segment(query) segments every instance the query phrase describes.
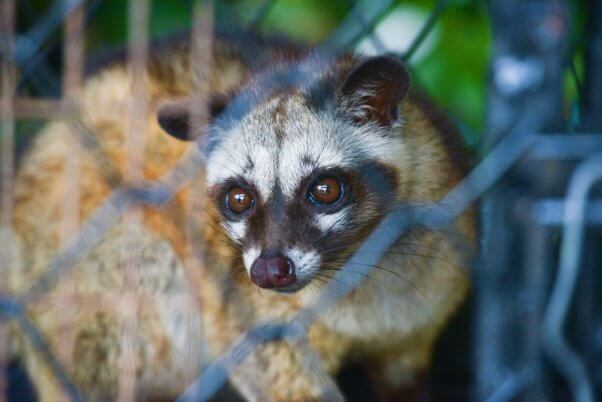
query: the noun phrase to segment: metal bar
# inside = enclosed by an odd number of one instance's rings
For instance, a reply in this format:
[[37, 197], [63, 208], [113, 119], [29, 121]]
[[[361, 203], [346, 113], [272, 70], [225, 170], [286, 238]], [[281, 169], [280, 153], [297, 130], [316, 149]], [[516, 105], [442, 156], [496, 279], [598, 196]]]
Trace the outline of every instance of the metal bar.
[[[15, 129], [13, 95], [15, 84], [15, 73], [13, 64], [14, 44], [15, 18], [16, 9], [14, 0], [3, 0], [1, 4], [1, 31], [3, 40], [0, 44], [3, 55], [1, 59], [2, 89], [0, 100], [1, 128], [0, 151], [1, 162], [0, 189], [0, 242], [0, 274], [9, 280], [2, 280], [0, 284], [0, 293], [8, 292], [10, 283], [11, 271], [14, 267], [15, 263], [14, 257], [15, 247], [13, 240], [12, 218], [13, 212], [13, 187], [14, 165], [14, 141]], [[5, 373], [10, 354], [10, 345], [9, 326], [4, 322], [0, 321], [0, 401], [4, 400], [7, 388]]]
[[[209, 93], [209, 80], [211, 79], [213, 63], [213, 50], [214, 10], [213, 1], [209, 0], [200, 1], [198, 0], [193, 4], [193, 22], [190, 41], [191, 45], [190, 62], [193, 86], [192, 100], [190, 108], [190, 126], [207, 125], [209, 113], [208, 99]], [[191, 132], [190, 137], [192, 139], [195, 133]]]
[[21, 119], [41, 119], [60, 118], [69, 113], [69, 108], [61, 100], [51, 99], [28, 98], [20, 97], [15, 99], [15, 117]]
[[[568, 208], [568, 202], [564, 199], [543, 199], [536, 202], [533, 206], [531, 216], [538, 224], [546, 226], [559, 226], [564, 224], [565, 220], [566, 209]], [[587, 203], [585, 211], [585, 225], [602, 225], [602, 199], [594, 199]]]
[[[71, 110], [77, 111], [77, 96], [83, 81], [84, 59], [83, 47], [84, 37], [85, 8], [83, 3], [71, 9], [66, 16], [64, 27], [63, 66], [63, 102], [69, 105]], [[78, 141], [74, 140], [70, 145], [69, 157], [65, 159], [62, 172], [65, 185], [61, 207], [61, 220], [59, 228], [59, 243], [62, 248], [70, 243], [77, 234], [80, 223], [80, 205], [81, 199], [80, 190], [81, 168]], [[72, 367], [76, 333], [74, 320], [77, 315], [78, 304], [75, 302], [77, 275], [72, 275], [63, 279], [63, 289], [68, 299], [64, 305], [62, 319], [64, 323], [60, 342], [57, 348], [57, 355], [69, 371]], [[76, 124], [69, 124], [69, 128], [74, 139], [80, 135]], [[77, 121], [77, 117], [69, 114], [66, 119]]]
[[585, 130], [602, 130], [602, 29], [602, 2], [598, 0], [594, 0], [589, 3], [588, 20], [587, 45], [585, 51], [585, 79], [586, 85], [583, 102], [583, 121]]
[[129, 27], [128, 60], [129, 64], [132, 96], [129, 113], [129, 125], [126, 132], [124, 144], [128, 154], [126, 182], [141, 182], [144, 178], [144, 163], [145, 141], [148, 107], [146, 81], [147, 77], [148, 41], [149, 0], [130, 0], [129, 15]]
[[418, 33], [412, 42], [410, 48], [400, 57], [405, 61], [409, 61], [429, 34], [443, 12], [446, 8], [447, 4], [447, 0], [439, 0], [431, 12], [427, 20], [423, 25]]
[[199, 307], [190, 301], [194, 300], [187, 293], [169, 294], [161, 294], [146, 292], [142, 291], [136, 294], [113, 291], [98, 292], [93, 292], [79, 293], [74, 296], [61, 293], [55, 294], [48, 294], [42, 299], [43, 303], [36, 304], [36, 311], [43, 314], [48, 312], [57, 311], [62, 312], [66, 304], [72, 302], [76, 303], [81, 310], [87, 312], [112, 312], [119, 311], [124, 304], [136, 303], [138, 301], [143, 305], [158, 305], [169, 302], [176, 303], [181, 307], [183, 311], [192, 311]]
[[[148, 36], [150, 9], [149, 0], [130, 0], [128, 12], [128, 64], [131, 89], [131, 101], [129, 107], [129, 123], [125, 134], [124, 143], [127, 154], [127, 165], [125, 171], [125, 181], [129, 183], [135, 183], [144, 181], [145, 139], [147, 131], [148, 96], [147, 82]], [[137, 371], [140, 364], [140, 358], [136, 344], [138, 328], [138, 298], [136, 301], [128, 303], [122, 307], [122, 326], [121, 345], [119, 361], [118, 388], [117, 402], [126, 402], [136, 400]], [[124, 292], [138, 293], [139, 276], [138, 269], [141, 256], [129, 250], [124, 248], [123, 252], [127, 258], [124, 275]], [[125, 217], [126, 226], [133, 228], [143, 221], [142, 211], [136, 209]], [[134, 239], [135, 233], [132, 232], [130, 236]]]
[[[213, 1], [197, 0], [193, 4], [192, 17], [190, 65], [194, 88], [192, 90], [190, 115], [191, 123], [189, 127], [199, 127], [195, 122], [201, 121], [204, 127], [208, 124], [209, 109], [207, 96], [209, 92], [207, 88], [211, 78], [213, 62], [213, 28], [215, 13]], [[206, 279], [208, 265], [206, 250], [203, 239], [203, 230], [208, 223], [205, 214], [199, 214], [194, 211], [206, 210], [207, 196], [198, 174], [194, 174], [193, 183], [185, 193], [183, 203], [183, 210], [185, 218], [185, 257], [183, 263], [187, 287], [186, 291], [191, 299], [195, 300], [199, 309], [204, 308], [201, 304], [201, 282]], [[185, 388], [198, 374], [202, 363], [210, 360], [204, 337], [203, 327], [201, 330], [201, 343], [194, 340], [187, 340], [187, 346], [191, 356], [201, 356], [200, 362], [190, 358], [186, 363], [185, 374], [180, 380], [181, 389]], [[190, 132], [188, 137], [193, 139], [194, 133]], [[186, 325], [195, 325], [192, 321]]]
[[14, 0], [3, 0], [2, 5], [2, 27], [4, 55], [2, 58], [2, 95], [1, 102], [2, 124], [1, 153], [2, 165], [1, 185], [2, 183], [1, 200], [1, 209], [0, 222], [2, 226], [8, 226], [12, 225], [13, 203], [14, 150], [15, 122], [13, 96], [15, 84], [15, 71], [12, 56], [14, 52], [15, 8]]
[[63, 96], [70, 98], [76, 96], [83, 82], [84, 64], [84, 40], [85, 6], [81, 4], [74, 7], [66, 16], [64, 27], [65, 34], [63, 52], [64, 65], [63, 80]]
[[[481, 259], [474, 273], [476, 306], [475, 327], [475, 395], [477, 401], [487, 400], [490, 395], [502, 395], [500, 387], [506, 386], [506, 378], [520, 378], [520, 374], [537, 366], [539, 345], [533, 339], [530, 329], [537, 326], [537, 322], [527, 325], [516, 317], [523, 315], [524, 305], [518, 301], [522, 295], [529, 293], [536, 282], [517, 278], [528, 278], [533, 267], [527, 265], [529, 252], [524, 241], [520, 241], [526, 228], [516, 223], [515, 204], [532, 190], [519, 179], [517, 171], [509, 166], [505, 174], [486, 195], [482, 203]], [[563, 53], [567, 43], [568, 24], [566, 7], [562, 0], [538, 0], [527, 2], [519, 0], [494, 0], [488, 3], [493, 29], [493, 45], [488, 102], [487, 132], [483, 139], [485, 150], [502, 142], [508, 129], [522, 119], [531, 120], [532, 125], [522, 132], [534, 138], [531, 152], [536, 152], [537, 136], [528, 133], [538, 133], [556, 127], [562, 106]], [[523, 389], [522, 397], [526, 400], [543, 399], [542, 390], [538, 387]], [[537, 315], [529, 314], [526, 318], [533, 319]]]
[[567, 206], [564, 217], [564, 225], [559, 268], [556, 280], [544, 319], [544, 332], [543, 343], [547, 354], [570, 385], [572, 394], [576, 402], [591, 402], [595, 400], [591, 383], [588, 377], [587, 370], [581, 358], [574, 353], [563, 335], [567, 312], [571, 303], [580, 269], [579, 264], [581, 258], [584, 230], [585, 213], [588, 195], [593, 185], [598, 181], [602, 180], [602, 153], [593, 156], [581, 163], [575, 171], [570, 183], [567, 198]]
[[[542, 317], [546, 305], [548, 293], [552, 280], [549, 273], [553, 260], [554, 249], [552, 240], [554, 233], [550, 228], [536, 224], [530, 219], [520, 218], [516, 220], [520, 232], [517, 241], [525, 245], [521, 255], [521, 263], [525, 268], [514, 280], [520, 284], [518, 291], [515, 295], [517, 315], [515, 318], [521, 333], [520, 338], [522, 343], [520, 347], [525, 363], [517, 374], [525, 376], [525, 386], [522, 391], [522, 395], [526, 399], [548, 394], [549, 383], [545, 380], [549, 372], [547, 365], [541, 358]], [[513, 302], [506, 300], [506, 305]]]
[[[576, 297], [575, 304], [581, 306], [576, 316], [572, 330], [576, 338], [575, 345], [584, 358], [592, 377], [597, 377], [597, 383], [594, 391], [600, 399], [602, 395], [602, 377], [599, 369], [600, 365], [602, 316], [602, 294], [601, 290], [602, 276], [600, 269], [602, 261], [602, 254], [599, 246], [602, 242], [602, 229], [588, 230], [588, 237], [584, 251], [582, 271], [579, 280], [579, 291]], [[586, 6], [586, 13], [587, 19], [584, 31], [584, 53], [583, 58], [584, 70], [584, 77], [581, 117], [582, 129], [591, 131], [602, 132], [602, 0], [592, 0]], [[602, 153], [602, 149], [598, 148], [591, 152]], [[589, 217], [586, 214], [586, 224]]]
[[582, 133], [569, 135], [557, 134], [539, 134], [534, 145], [526, 156], [526, 158], [536, 160], [564, 160], [579, 159], [587, 156], [594, 152], [602, 151], [602, 134], [593, 134]]

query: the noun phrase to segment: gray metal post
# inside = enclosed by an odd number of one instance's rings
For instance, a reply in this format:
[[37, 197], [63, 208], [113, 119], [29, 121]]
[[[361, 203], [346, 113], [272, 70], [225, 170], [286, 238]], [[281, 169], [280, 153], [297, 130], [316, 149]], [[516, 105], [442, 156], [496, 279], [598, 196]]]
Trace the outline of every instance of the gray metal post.
[[[539, 327], [537, 320], [540, 315], [541, 303], [532, 298], [542, 289], [530, 289], [536, 282], [534, 275], [541, 278], [541, 270], [533, 272], [527, 257], [530, 246], [542, 246], [541, 233], [517, 220], [517, 209], [537, 188], [520, 176], [516, 169], [512, 169], [485, 197], [482, 206], [482, 257], [475, 272], [476, 303], [475, 344], [475, 358], [476, 400], [506, 401], [521, 395], [524, 400], [543, 400], [543, 392], [532, 384], [540, 384], [537, 335], [531, 329]], [[488, 103], [488, 125], [484, 143], [486, 151], [498, 143], [511, 128], [522, 122], [525, 135], [561, 126], [562, 85], [564, 48], [567, 41], [567, 8], [562, 0], [491, 0], [489, 4], [494, 38], [491, 64]]]

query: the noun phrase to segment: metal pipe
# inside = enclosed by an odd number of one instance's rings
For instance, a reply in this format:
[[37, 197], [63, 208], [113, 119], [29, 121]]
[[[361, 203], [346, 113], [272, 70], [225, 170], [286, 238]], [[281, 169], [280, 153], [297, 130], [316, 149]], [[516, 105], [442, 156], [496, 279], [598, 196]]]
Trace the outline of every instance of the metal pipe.
[[587, 199], [590, 190], [597, 181], [602, 180], [602, 152], [589, 158], [580, 164], [575, 171], [570, 182], [568, 191], [565, 211], [563, 235], [561, 247], [560, 263], [556, 280], [544, 318], [544, 334], [543, 338], [545, 351], [557, 368], [567, 380], [577, 402], [594, 402], [594, 397], [592, 388], [584, 363], [571, 349], [563, 335], [563, 328], [568, 310], [573, 296], [579, 272], [579, 264], [581, 256], [584, 233], [584, 224]]

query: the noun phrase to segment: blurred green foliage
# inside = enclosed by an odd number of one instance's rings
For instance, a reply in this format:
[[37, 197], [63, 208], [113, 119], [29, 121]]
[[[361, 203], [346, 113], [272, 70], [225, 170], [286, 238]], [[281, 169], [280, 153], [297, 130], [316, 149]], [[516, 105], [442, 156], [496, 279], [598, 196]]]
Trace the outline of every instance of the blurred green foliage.
[[[436, 24], [436, 40], [431, 39], [430, 52], [417, 60], [410, 60], [415, 85], [422, 87], [452, 116], [457, 119], [469, 142], [474, 143], [484, 124], [485, 86], [486, 69], [490, 51], [491, 36], [485, 8], [480, 0], [450, 0], [445, 10]], [[353, 2], [349, 0], [277, 0], [264, 10], [264, 18], [258, 29], [264, 33], [287, 36], [303, 42], [316, 43], [328, 36], [347, 16]], [[86, 26], [87, 55], [93, 55], [104, 50], [123, 45], [127, 37], [128, 0], [103, 0]], [[151, 11], [150, 32], [153, 37], [160, 37], [176, 30], [186, 29], [190, 26], [193, 0], [151, 0]], [[216, 26], [248, 26], [257, 16], [265, 2], [261, 0], [215, 0]], [[422, 10], [425, 18], [436, 3], [432, 0], [397, 0], [398, 5]], [[23, 4], [27, 3], [31, 15], [41, 16], [53, 1], [50, 0], [23, 0]]]

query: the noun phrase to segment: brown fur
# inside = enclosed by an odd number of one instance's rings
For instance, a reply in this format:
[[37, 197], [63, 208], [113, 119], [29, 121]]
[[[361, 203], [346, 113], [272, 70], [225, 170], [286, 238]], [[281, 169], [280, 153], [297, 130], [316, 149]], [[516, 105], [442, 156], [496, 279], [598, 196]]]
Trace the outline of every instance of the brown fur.
[[[138, 260], [139, 281], [135, 291], [151, 295], [138, 304], [136, 340], [136, 388], [138, 399], [172, 398], [197, 374], [203, 357], [221, 353], [246, 329], [259, 320], [274, 319], [287, 320], [309, 303], [307, 293], [285, 296], [253, 287], [242, 272], [240, 256], [222, 239], [226, 237], [218, 223], [218, 212], [211, 203], [203, 209], [185, 211], [191, 194], [204, 186], [202, 173], [167, 206], [157, 209], [143, 208], [143, 218], [138, 224], [124, 218], [105, 237], [103, 242], [30, 311], [56, 351], [68, 332], [72, 334], [73, 353], [62, 357], [77, 383], [92, 400], [114, 400], [121, 385], [118, 374], [123, 320], [120, 312], [93, 301], [121, 294], [124, 288], [124, 272], [133, 255]], [[373, 375], [386, 387], [401, 387], [428, 366], [432, 345], [441, 328], [467, 293], [466, 255], [475, 235], [473, 214], [465, 213], [448, 231], [411, 230], [381, 263], [400, 272], [405, 278], [402, 285], [393, 284], [386, 271], [376, 269], [364, 283], [313, 325], [308, 338], [329, 371], [335, 374], [344, 363], [355, 358], [370, 363]], [[90, 78], [78, 96], [83, 123], [93, 132], [100, 151], [93, 155], [63, 121], [53, 121], [46, 126], [22, 162], [16, 184], [15, 228], [25, 248], [22, 265], [12, 276], [13, 291], [21, 291], [39, 275], [52, 256], [60, 250], [61, 209], [64, 199], [66, 160], [76, 154], [81, 164], [79, 217], [83, 222], [108, 196], [116, 184], [107, 179], [107, 161], [122, 181], [129, 162], [124, 145], [130, 106], [131, 77], [125, 64], [115, 63]], [[152, 56], [147, 82], [150, 110], [146, 120], [144, 178], [154, 181], [174, 166], [192, 145], [166, 136], [157, 124], [155, 110], [163, 100], [187, 96], [195, 86], [204, 94], [226, 94], [236, 91], [249, 77], [248, 55], [224, 42], [217, 42], [210, 77], [195, 81], [189, 71], [187, 46], [177, 45]], [[456, 132], [444, 131], [425, 104], [409, 95], [401, 104], [409, 157], [400, 158], [399, 165], [390, 168], [398, 174], [398, 199], [418, 203], [435, 203], [463, 177], [465, 161], [449, 145]], [[261, 347], [232, 374], [233, 384], [251, 401], [320, 401], [320, 389], [303, 370], [297, 350], [284, 342], [272, 342]], [[389, 284], [403, 303], [399, 304], [399, 331], [352, 336], [329, 325], [330, 318], [344, 310], [357, 311], [375, 301], [373, 287]], [[55, 379], [35, 351], [24, 342], [20, 351], [43, 401], [58, 401], [62, 394]], [[181, 295], [191, 307], [186, 316], [192, 324], [169, 330], [160, 312], [162, 303]], [[262, 56], [273, 60], [296, 58], [297, 52], [267, 46]], [[200, 266], [187, 245], [191, 242], [204, 242], [208, 266]], [[186, 337], [189, 351], [175, 350], [176, 335]], [[201, 350], [200, 325], [211, 350]], [[362, 312], [371, 320], [379, 320], [379, 311]], [[66, 299], [74, 315], [62, 315]], [[191, 294], [189, 283], [198, 284], [198, 293]]]

